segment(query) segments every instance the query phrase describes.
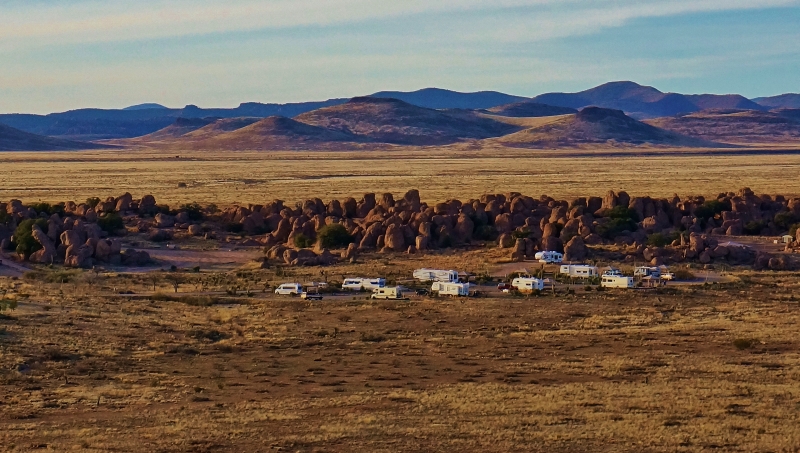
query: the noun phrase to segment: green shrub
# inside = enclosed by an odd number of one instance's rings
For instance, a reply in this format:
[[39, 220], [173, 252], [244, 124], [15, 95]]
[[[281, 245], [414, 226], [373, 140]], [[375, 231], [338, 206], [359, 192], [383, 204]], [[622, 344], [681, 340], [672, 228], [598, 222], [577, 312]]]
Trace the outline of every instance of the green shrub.
[[1, 312], [5, 310], [15, 310], [17, 307], [17, 301], [12, 299], [8, 299], [2, 298], [4, 299], [0, 299], [0, 312]]
[[489, 225], [485, 225], [479, 227], [475, 229], [474, 237], [479, 240], [488, 241], [494, 241], [498, 239], [499, 234], [495, 227]]
[[19, 224], [14, 233], [14, 244], [17, 253], [23, 256], [27, 259], [29, 256], [42, 248], [41, 244], [32, 237], [32, 229], [34, 225], [38, 225], [43, 231], [47, 231], [47, 221], [44, 219], [26, 219]]
[[314, 242], [303, 234], [302, 233], [297, 235], [294, 239], [294, 243], [295, 247], [300, 248], [308, 248], [312, 246], [313, 246]]
[[201, 221], [204, 219], [204, 215], [202, 207], [197, 203], [192, 203], [190, 204], [185, 204], [180, 207], [179, 211], [183, 211], [186, 212], [190, 220], [195, 221]]
[[631, 220], [634, 222], [640, 221], [638, 214], [635, 210], [624, 206], [616, 206], [607, 212], [605, 216], [606, 217], [614, 219]]
[[624, 231], [635, 232], [638, 228], [636, 222], [631, 219], [623, 219], [615, 218], [605, 224], [597, 227], [597, 233], [601, 236], [612, 241], [617, 236], [618, 236]]
[[224, 227], [225, 231], [236, 234], [242, 233], [244, 229], [243, 225], [240, 223], [228, 223], [224, 225]]
[[117, 212], [109, 212], [98, 218], [97, 222], [99, 227], [110, 235], [113, 235], [116, 231], [121, 230], [125, 228], [124, 220], [120, 216]]
[[732, 207], [730, 201], [723, 202], [716, 200], [710, 200], [695, 208], [694, 215], [701, 220], [702, 225], [705, 225], [708, 220], [725, 211], [731, 211]]
[[647, 243], [648, 246], [663, 247], [669, 245], [674, 241], [680, 238], [680, 233], [674, 233], [666, 235], [662, 233], [655, 233], [648, 236]]
[[785, 211], [776, 214], [774, 218], [774, 222], [777, 227], [784, 231], [789, 231], [792, 227], [796, 225], [799, 220], [793, 213], [789, 211]]
[[51, 205], [45, 202], [39, 202], [41, 203], [36, 203], [30, 206], [38, 214], [44, 213], [48, 215], [58, 214], [61, 215], [63, 214], [65, 210], [63, 204]]
[[531, 234], [530, 230], [526, 227], [524, 228], [518, 229], [513, 232], [512, 235], [515, 239], [524, 239], [529, 238]]
[[743, 231], [747, 235], [754, 235], [752, 236], [760, 235], [762, 230], [768, 225], [763, 221], [751, 221], [744, 225]]
[[746, 338], [738, 338], [733, 341], [734, 346], [739, 350], [742, 350], [749, 349], [754, 346], [757, 341], [758, 340]]
[[91, 197], [86, 199], [86, 203], [89, 207], [94, 208], [101, 202], [100, 198], [96, 197]]
[[353, 237], [348, 232], [345, 226], [341, 224], [330, 224], [332, 225], [327, 225], [320, 229], [317, 236], [320, 243], [323, 247], [331, 249], [347, 247], [351, 243], [353, 242]]

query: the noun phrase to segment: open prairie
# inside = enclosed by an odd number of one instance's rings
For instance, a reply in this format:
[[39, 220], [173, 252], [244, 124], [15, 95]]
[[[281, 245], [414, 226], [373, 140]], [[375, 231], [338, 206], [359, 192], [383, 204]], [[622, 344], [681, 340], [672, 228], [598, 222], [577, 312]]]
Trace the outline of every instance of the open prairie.
[[670, 196], [675, 193], [709, 195], [747, 186], [760, 193], [800, 195], [800, 181], [794, 177], [800, 169], [800, 154], [795, 153], [796, 147], [736, 150], [673, 150], [661, 148], [608, 148], [577, 150], [520, 150], [504, 148], [474, 150], [465, 144], [451, 147], [415, 149], [397, 147], [376, 151], [346, 152], [157, 152], [140, 150], [45, 153], [6, 153], [0, 155], [0, 201], [14, 198], [55, 202], [70, 199], [80, 202], [89, 197], [117, 196], [127, 191], [137, 196], [152, 193], [160, 203], [176, 204], [189, 202], [212, 203], [220, 205], [262, 203], [276, 198], [292, 202], [311, 197], [334, 198], [384, 192], [403, 193], [411, 187], [419, 188], [426, 200], [465, 199], [483, 194], [516, 191], [531, 195], [542, 194], [564, 198], [601, 194], [610, 189], [625, 190], [637, 195]]
[[[632, 452], [655, 451], [795, 451], [800, 441], [798, 426], [800, 363], [798, 337], [797, 274], [734, 272], [726, 283], [630, 292], [583, 290], [530, 297], [504, 295], [458, 300], [414, 296], [408, 301], [369, 301], [362, 294], [310, 302], [262, 293], [260, 287], [290, 278], [302, 281], [319, 277], [314, 269], [297, 269], [276, 275], [274, 270], [254, 270], [219, 276], [209, 273], [195, 274], [212, 291], [240, 284], [239, 295], [191, 296], [197, 284], [185, 284], [176, 295], [166, 280], [154, 281], [152, 276], [43, 270], [20, 280], [0, 279], [0, 288], [20, 301], [18, 308], [0, 317], [0, 439], [4, 451], [261, 451], [463, 451]], [[389, 279], [404, 275], [415, 263], [398, 257], [330, 267], [327, 275], [374, 271], [378, 265]], [[456, 255], [446, 259], [474, 261], [472, 256]]]

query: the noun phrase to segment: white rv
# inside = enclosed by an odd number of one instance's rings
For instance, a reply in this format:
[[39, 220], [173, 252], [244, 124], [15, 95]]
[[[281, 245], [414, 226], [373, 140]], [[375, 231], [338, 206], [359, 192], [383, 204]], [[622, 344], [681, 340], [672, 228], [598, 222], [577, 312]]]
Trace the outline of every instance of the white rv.
[[601, 286], [605, 288], [634, 288], [634, 279], [631, 277], [612, 275], [603, 275], [601, 279]]
[[535, 259], [542, 263], [549, 264], [557, 264], [563, 262], [563, 254], [557, 252], [551, 251], [543, 251], [535, 253]]
[[470, 283], [438, 282], [434, 282], [431, 288], [431, 292], [436, 292], [440, 295], [461, 296], [469, 296]]
[[604, 271], [602, 275], [605, 276], [623, 276], [623, 274], [620, 269], [614, 268], [610, 268], [605, 271]]
[[641, 266], [635, 268], [634, 275], [636, 277], [649, 277], [652, 279], [657, 279], [661, 277], [661, 269], [658, 267]]
[[529, 292], [536, 290], [542, 291], [544, 288], [544, 281], [536, 278], [532, 278], [520, 277], [521, 278], [516, 278], [512, 281], [511, 286], [519, 291], [524, 293]]
[[562, 265], [560, 268], [560, 273], [569, 276], [573, 278], [590, 278], [595, 277], [599, 275], [599, 271], [596, 266], [586, 265]]
[[386, 282], [384, 278], [346, 278], [342, 285], [342, 289], [353, 290], [357, 291], [364, 290], [372, 290], [376, 288], [381, 288], [386, 286]]
[[279, 286], [274, 292], [279, 295], [299, 295], [304, 292], [301, 284], [295, 283], [286, 283]]
[[382, 288], [374, 288], [372, 296], [371, 294], [371, 299], [403, 299], [403, 295], [402, 291], [400, 287], [384, 287]]
[[430, 281], [435, 282], [458, 282], [458, 272], [453, 270], [446, 270], [428, 269], [424, 268], [422, 269], [418, 269], [413, 272], [413, 277], [417, 280], [424, 282]]

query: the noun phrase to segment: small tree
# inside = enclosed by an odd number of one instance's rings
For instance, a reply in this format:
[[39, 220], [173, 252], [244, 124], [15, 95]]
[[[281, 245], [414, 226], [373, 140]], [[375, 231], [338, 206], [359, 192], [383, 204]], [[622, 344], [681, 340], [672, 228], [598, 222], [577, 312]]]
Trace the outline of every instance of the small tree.
[[109, 212], [104, 215], [97, 220], [98, 225], [101, 229], [110, 235], [112, 235], [117, 231], [125, 228], [124, 221], [120, 215], [115, 212]]
[[307, 248], [312, 246], [313, 245], [313, 241], [301, 233], [294, 237], [294, 243], [295, 247], [300, 248]]
[[319, 232], [317, 236], [318, 240], [322, 247], [333, 249], [345, 247], [353, 241], [353, 237], [348, 232], [345, 226], [341, 224], [331, 224], [323, 227]]
[[94, 208], [101, 202], [100, 198], [96, 197], [91, 197], [86, 199], [86, 203], [89, 207]]
[[34, 224], [45, 230], [47, 229], [47, 221], [44, 219], [26, 219], [19, 224], [14, 233], [14, 244], [16, 248], [16, 252], [27, 259], [32, 254], [42, 248], [41, 244], [33, 238], [32, 231]]

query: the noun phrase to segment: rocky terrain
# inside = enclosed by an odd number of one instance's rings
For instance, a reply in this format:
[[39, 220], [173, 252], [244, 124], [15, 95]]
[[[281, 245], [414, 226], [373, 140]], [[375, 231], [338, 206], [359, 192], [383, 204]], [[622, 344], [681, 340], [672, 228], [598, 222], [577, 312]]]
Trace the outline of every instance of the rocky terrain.
[[744, 188], [736, 193], [723, 193], [712, 199], [692, 197], [661, 199], [631, 196], [624, 192], [561, 201], [545, 196], [534, 198], [517, 193], [488, 194], [477, 199], [429, 204], [422, 201], [418, 191], [412, 190], [397, 199], [390, 193], [325, 202], [315, 197], [292, 206], [278, 200], [262, 205], [235, 206], [220, 210], [213, 206], [186, 205], [172, 208], [158, 204], [152, 195], [135, 200], [130, 194], [101, 201], [97, 199], [82, 203], [24, 205], [19, 199], [1, 205], [0, 246], [32, 262], [84, 268], [103, 263], [109, 265], [145, 265], [150, 260], [145, 251], [123, 250], [118, 238], [132, 235], [147, 243], [162, 242], [184, 237], [201, 237], [209, 240], [263, 248], [268, 264], [296, 265], [325, 265], [352, 260], [361, 253], [419, 253], [491, 243], [507, 250], [511, 261], [532, 259], [537, 251], [563, 251], [567, 261], [580, 262], [599, 255], [618, 261], [642, 261], [657, 265], [681, 262], [707, 264], [715, 262], [784, 270], [796, 264], [785, 255], [768, 255], [739, 242], [741, 236], [776, 236], [789, 233], [795, 235], [800, 223], [800, 198], [760, 195]]

